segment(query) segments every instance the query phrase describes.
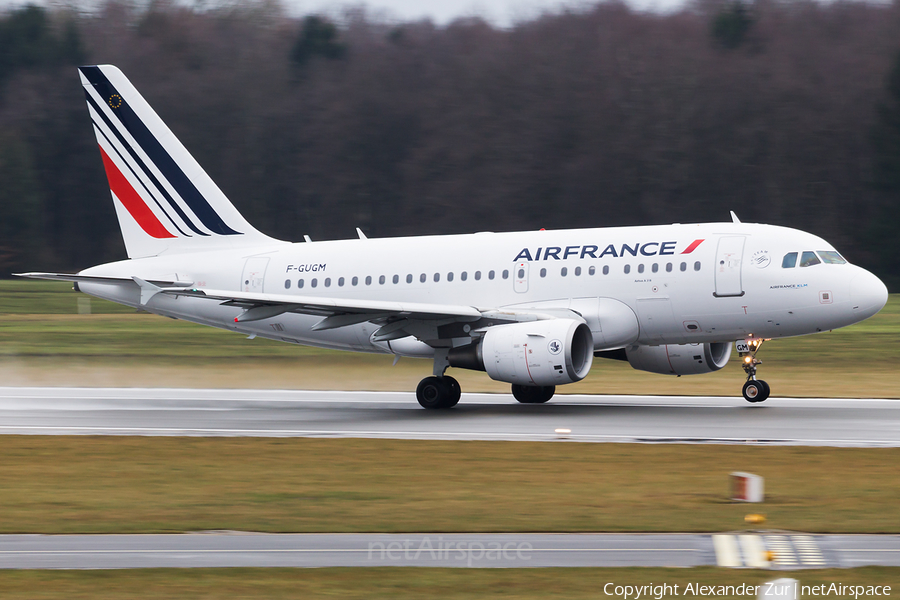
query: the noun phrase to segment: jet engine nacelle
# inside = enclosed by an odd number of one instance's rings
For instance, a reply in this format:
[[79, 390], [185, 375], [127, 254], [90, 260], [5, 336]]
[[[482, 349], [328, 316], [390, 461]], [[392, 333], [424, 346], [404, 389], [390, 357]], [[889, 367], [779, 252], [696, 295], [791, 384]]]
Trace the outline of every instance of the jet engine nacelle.
[[520, 385], [551, 386], [575, 382], [584, 378], [591, 368], [593, 356], [593, 339], [590, 328], [584, 323], [571, 319], [552, 319], [496, 326], [489, 329], [478, 343], [451, 350], [448, 358], [451, 366], [486, 371], [492, 379]]
[[651, 346], [639, 346], [626, 348], [626, 355], [628, 361], [634, 369], [668, 375], [687, 375], [708, 373], [721, 369], [728, 363], [731, 353], [731, 343], [723, 342], [712, 343]]

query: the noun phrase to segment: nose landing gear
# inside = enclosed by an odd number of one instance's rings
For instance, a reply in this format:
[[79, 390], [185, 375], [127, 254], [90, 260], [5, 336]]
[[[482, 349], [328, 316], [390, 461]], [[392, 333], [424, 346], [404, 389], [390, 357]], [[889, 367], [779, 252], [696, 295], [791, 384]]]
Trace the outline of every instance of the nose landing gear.
[[742, 362], [742, 367], [747, 375], [747, 380], [742, 389], [742, 394], [745, 400], [752, 403], [759, 403], [764, 401], [769, 397], [770, 391], [769, 384], [762, 380], [756, 379], [757, 366], [763, 362], [755, 357], [764, 340], [760, 339], [754, 339], [746, 343], [746, 351], [739, 352]]

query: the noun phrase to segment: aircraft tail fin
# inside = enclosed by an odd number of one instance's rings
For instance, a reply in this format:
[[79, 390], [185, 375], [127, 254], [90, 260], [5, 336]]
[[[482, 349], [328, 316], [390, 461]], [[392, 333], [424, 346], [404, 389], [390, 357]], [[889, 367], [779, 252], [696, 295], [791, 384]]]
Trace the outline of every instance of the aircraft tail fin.
[[79, 67], [80, 76], [108, 180], [119, 223], [129, 258], [136, 258], [183, 252], [192, 252], [239, 245], [258, 245], [278, 242], [255, 229], [248, 223], [121, 71], [114, 65]]

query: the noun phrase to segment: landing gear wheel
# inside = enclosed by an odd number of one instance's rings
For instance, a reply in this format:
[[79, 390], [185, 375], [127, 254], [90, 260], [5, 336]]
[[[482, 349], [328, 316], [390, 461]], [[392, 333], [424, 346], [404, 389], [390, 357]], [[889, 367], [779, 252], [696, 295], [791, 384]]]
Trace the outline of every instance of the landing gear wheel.
[[443, 380], [448, 386], [450, 390], [450, 395], [447, 404], [443, 407], [447, 408], [451, 408], [458, 404], [461, 397], [461, 386], [455, 378], [444, 375]]
[[513, 384], [511, 385], [512, 393], [516, 400], [521, 403], [530, 404], [534, 404], [545, 403], [551, 399], [555, 392], [555, 386], [528, 386]]
[[749, 380], [743, 385], [742, 394], [745, 400], [752, 403], [759, 403], [764, 401], [768, 398], [770, 391], [769, 385], [764, 380]]
[[743, 348], [739, 348], [742, 361], [742, 367], [747, 375], [747, 380], [742, 389], [742, 394], [745, 400], [752, 403], [759, 403], [764, 401], [769, 397], [770, 391], [770, 387], [765, 381], [756, 379], [757, 366], [763, 362], [757, 359], [756, 355], [765, 339], [754, 339], [746, 342]]
[[440, 409], [453, 407], [458, 403], [461, 393], [461, 389], [457, 381], [450, 377], [446, 377], [440, 378], [432, 376], [422, 380], [417, 387], [416, 394], [418, 401], [423, 408], [430, 409]]
[[757, 380], [758, 383], [762, 384], [764, 391], [764, 395], [757, 397], [757, 402], [762, 402], [769, 398], [770, 392], [770, 388], [769, 384], [765, 381], [761, 380]]

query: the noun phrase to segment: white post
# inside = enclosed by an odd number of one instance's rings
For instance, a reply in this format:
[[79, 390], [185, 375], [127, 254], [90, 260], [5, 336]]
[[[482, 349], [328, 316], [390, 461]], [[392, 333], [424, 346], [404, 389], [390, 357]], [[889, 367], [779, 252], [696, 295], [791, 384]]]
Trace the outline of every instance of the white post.
[[799, 600], [798, 594], [799, 590], [798, 580], [789, 578], [781, 578], [761, 585], [758, 595], [758, 600]]
[[763, 477], [749, 473], [741, 472], [731, 472], [731, 500], [736, 501], [758, 503], [763, 502], [764, 490]]

